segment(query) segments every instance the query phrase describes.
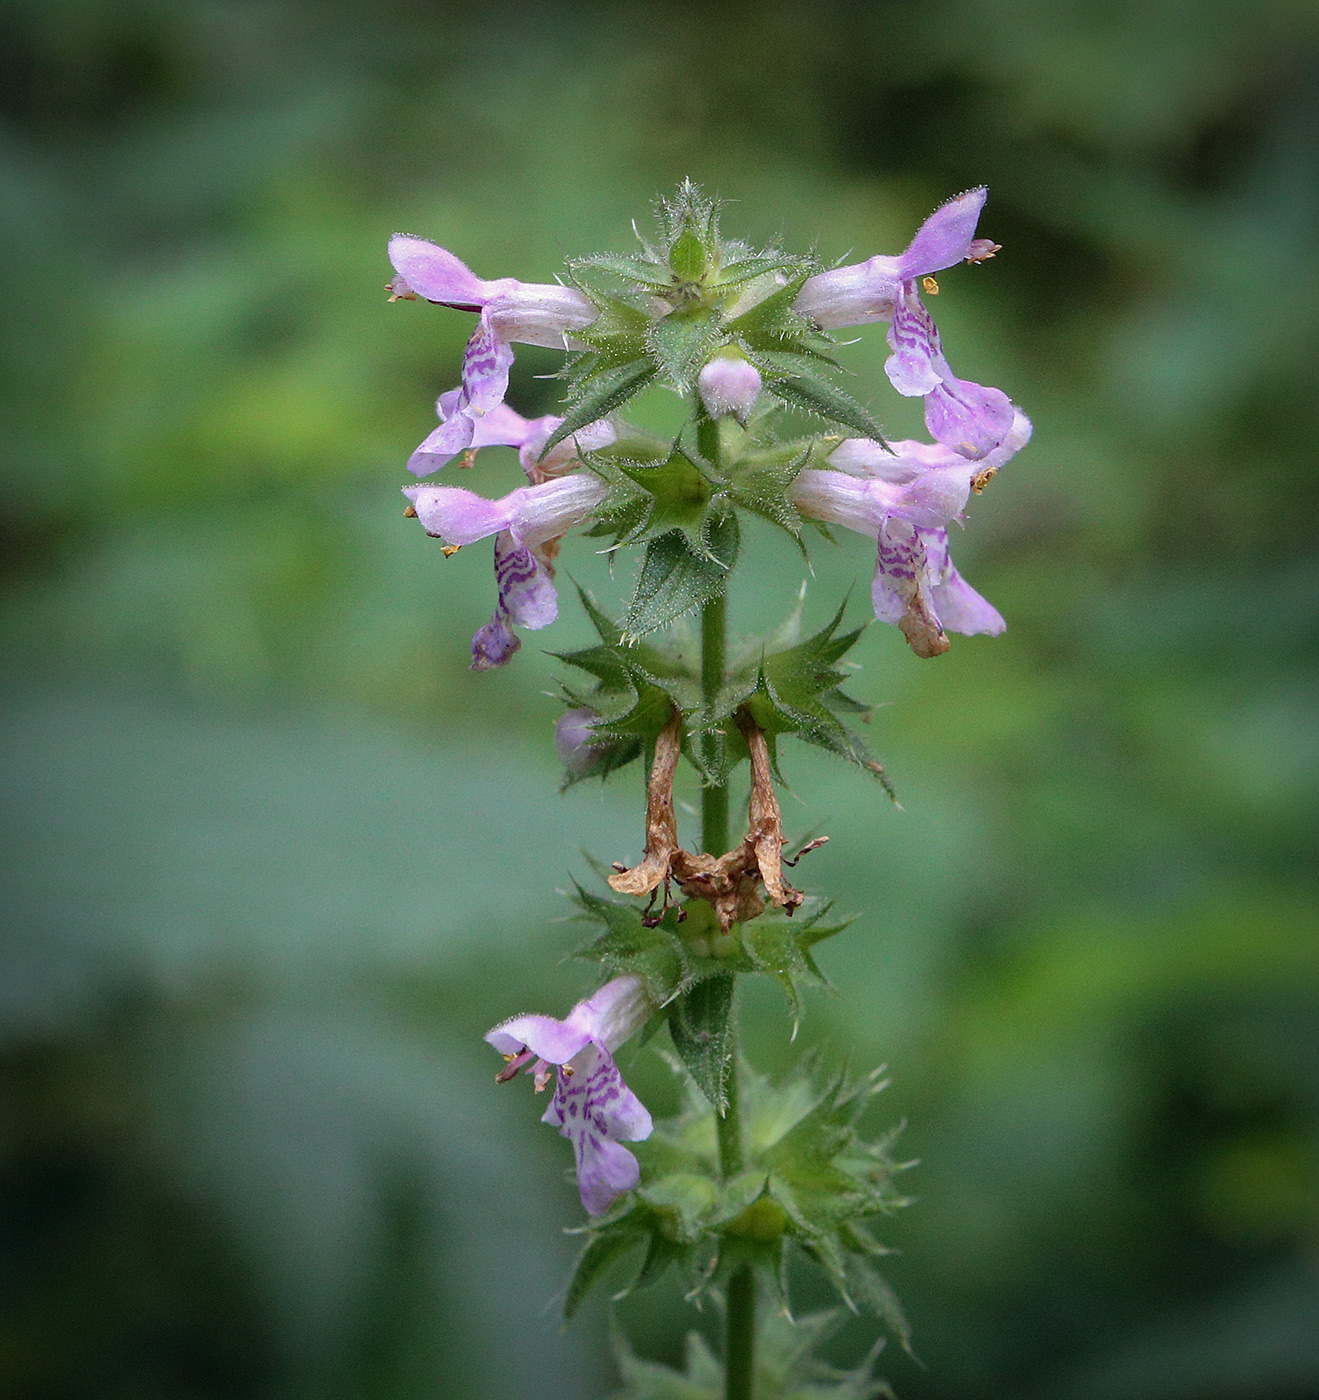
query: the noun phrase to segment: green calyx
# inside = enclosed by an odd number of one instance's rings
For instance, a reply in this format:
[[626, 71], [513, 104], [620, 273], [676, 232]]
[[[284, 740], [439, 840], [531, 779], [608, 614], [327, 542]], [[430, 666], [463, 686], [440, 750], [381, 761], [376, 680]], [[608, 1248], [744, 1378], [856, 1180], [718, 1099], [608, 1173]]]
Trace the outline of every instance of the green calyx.
[[682, 1275], [691, 1296], [721, 1290], [732, 1272], [747, 1263], [768, 1283], [768, 1291], [786, 1307], [788, 1258], [795, 1251], [819, 1266], [848, 1308], [872, 1313], [907, 1347], [908, 1329], [898, 1301], [877, 1266], [886, 1249], [871, 1234], [867, 1222], [907, 1205], [893, 1181], [904, 1165], [892, 1158], [893, 1133], [871, 1139], [860, 1128], [861, 1116], [886, 1084], [878, 1071], [853, 1084], [841, 1073], [822, 1077], [808, 1066], [778, 1085], [740, 1065], [745, 1169], [726, 1179], [719, 1171], [714, 1126], [703, 1096], [692, 1089], [684, 1113], [656, 1126], [651, 1138], [636, 1148], [643, 1167], [640, 1186], [592, 1225], [567, 1294], [566, 1311], [570, 1317], [595, 1284], [626, 1256], [631, 1268], [621, 1293], [652, 1283], [672, 1266]]
[[[842, 1325], [847, 1313], [839, 1308], [792, 1318], [773, 1305], [763, 1308], [757, 1323], [758, 1343], [754, 1391], [759, 1400], [875, 1400], [880, 1396], [893, 1397], [889, 1386], [873, 1373], [879, 1347], [857, 1368], [844, 1372], [817, 1360], [812, 1353]], [[610, 1400], [723, 1400], [725, 1393], [724, 1368], [700, 1333], [689, 1333], [682, 1371], [637, 1357], [619, 1335], [615, 1340], [615, 1355], [623, 1385]]]
[[804, 283], [820, 267], [813, 257], [789, 254], [775, 247], [758, 250], [720, 235], [718, 205], [688, 180], [657, 206], [658, 233], [654, 241], [641, 237], [640, 253], [600, 254], [572, 261], [569, 270], [575, 284], [597, 306], [598, 319], [572, 336], [581, 349], [561, 372], [569, 385], [565, 420], [547, 442], [546, 451], [578, 429], [615, 411], [654, 382], [661, 382], [685, 397], [693, 395], [702, 368], [719, 353], [732, 349], [754, 363], [774, 401], [882, 441], [880, 424], [832, 378], [838, 367], [828, 354], [833, 342], [792, 307]]

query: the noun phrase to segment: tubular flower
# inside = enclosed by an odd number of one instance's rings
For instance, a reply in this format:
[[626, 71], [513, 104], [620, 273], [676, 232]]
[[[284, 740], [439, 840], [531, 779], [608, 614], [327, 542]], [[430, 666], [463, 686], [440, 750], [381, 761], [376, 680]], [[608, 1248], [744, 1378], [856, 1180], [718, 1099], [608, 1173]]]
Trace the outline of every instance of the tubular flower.
[[563, 1021], [541, 1014], [526, 1014], [502, 1023], [484, 1036], [508, 1062], [496, 1079], [505, 1083], [522, 1071], [533, 1075], [537, 1092], [543, 1091], [557, 1066], [555, 1094], [541, 1120], [555, 1126], [573, 1143], [578, 1183], [583, 1206], [592, 1215], [603, 1214], [618, 1195], [637, 1186], [641, 1175], [637, 1159], [619, 1142], [645, 1140], [652, 1131], [651, 1114], [624, 1083], [612, 1053], [645, 1024], [654, 1008], [639, 977], [627, 975], [614, 978], [589, 998], [578, 1003]]
[[1004, 441], [1013, 425], [1013, 408], [1002, 391], [958, 379], [949, 367], [934, 322], [920, 298], [919, 282], [961, 261], [978, 262], [993, 255], [998, 246], [973, 234], [988, 191], [982, 186], [945, 203], [926, 220], [904, 252], [897, 256], [878, 255], [864, 262], [830, 270], [807, 280], [795, 301], [794, 308], [825, 330], [876, 321], [891, 321], [888, 339], [893, 351], [885, 369], [899, 394], [924, 397], [926, 422], [932, 436], [964, 457], [979, 460]]
[[866, 439], [846, 439], [830, 456], [831, 471], [803, 470], [789, 492], [801, 513], [837, 524], [877, 539], [878, 557], [871, 591], [877, 619], [897, 624], [917, 656], [932, 657], [948, 650], [947, 632], [1000, 634], [1006, 626], [1000, 614], [959, 576], [949, 557], [947, 525], [961, 518], [971, 491], [978, 491], [1029, 439], [1032, 425], [1018, 411], [1003, 442], [977, 463], [945, 446], [907, 441], [891, 443], [891, 452]]
[[512, 628], [515, 624], [536, 631], [549, 625], [557, 617], [557, 595], [552, 581], [555, 544], [567, 531], [587, 519], [608, 492], [604, 481], [588, 472], [577, 472], [517, 490], [494, 502], [461, 488], [434, 486], [406, 487], [403, 492], [428, 533], [454, 549], [495, 534], [495, 571], [498, 593], [494, 616], [473, 638], [473, 669], [482, 670], [505, 664], [521, 645]]
[[450, 390], [436, 401], [440, 425], [420, 445], [409, 459], [408, 468], [417, 476], [428, 475], [440, 469], [460, 451], [474, 452], [486, 446], [509, 446], [518, 449], [521, 464], [531, 483], [539, 483], [561, 474], [577, 463], [579, 451], [593, 451], [611, 445], [618, 437], [612, 422], [602, 420], [586, 425], [571, 437], [558, 443], [541, 459], [544, 445], [563, 420], [553, 414], [527, 420], [507, 404], [498, 404], [481, 418], [464, 420], [471, 425], [471, 436], [464, 449], [449, 446], [453, 419], [458, 413], [462, 390]]
[[582, 329], [596, 319], [598, 311], [585, 295], [559, 284], [527, 284], [511, 278], [484, 281], [473, 274], [455, 255], [426, 240], [398, 233], [390, 240], [389, 255], [397, 275], [390, 285], [394, 298], [423, 298], [434, 303], [479, 314], [478, 323], [464, 353], [462, 380], [454, 401], [440, 428], [428, 440], [431, 455], [446, 459], [473, 446], [477, 422], [503, 402], [514, 357], [511, 344], [518, 342], [565, 349], [572, 331]]

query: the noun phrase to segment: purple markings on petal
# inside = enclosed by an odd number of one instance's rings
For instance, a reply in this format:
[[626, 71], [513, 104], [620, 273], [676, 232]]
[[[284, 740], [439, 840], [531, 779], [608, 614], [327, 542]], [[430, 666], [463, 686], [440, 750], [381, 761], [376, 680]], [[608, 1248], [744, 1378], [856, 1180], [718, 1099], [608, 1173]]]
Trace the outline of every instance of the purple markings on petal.
[[429, 241], [408, 235], [396, 234], [389, 242], [390, 261], [411, 290], [428, 300], [463, 309], [478, 310], [486, 300], [485, 285], [453, 254]]
[[942, 357], [940, 340], [933, 320], [913, 289], [908, 290], [896, 308], [888, 336], [893, 353], [884, 367], [897, 392], [909, 397], [926, 395], [939, 384], [942, 377], [937, 366]]
[[618, 1195], [638, 1185], [641, 1170], [634, 1156], [618, 1143], [646, 1139], [652, 1131], [652, 1116], [624, 1082], [610, 1052], [644, 1024], [654, 1008], [639, 977], [627, 974], [610, 980], [591, 997], [576, 1004], [565, 1020], [533, 1014], [516, 1017], [490, 1030], [485, 1039], [512, 1060], [498, 1078], [506, 1080], [533, 1054], [540, 1056], [537, 1064], [559, 1064], [555, 1092], [541, 1120], [558, 1128], [573, 1144], [580, 1193], [585, 1209], [594, 1216], [606, 1212]]
[[987, 196], [987, 188], [979, 187], [948, 201], [929, 216], [899, 259], [901, 280], [908, 281], [951, 267], [968, 256], [980, 214]]
[[916, 655], [932, 658], [949, 650], [945, 632], [999, 634], [1006, 625], [998, 612], [961, 578], [949, 559], [947, 529], [923, 529], [896, 519], [889, 521], [879, 535], [877, 565], [871, 592], [878, 620], [898, 624]]
[[557, 616], [557, 595], [547, 567], [508, 531], [501, 531], [495, 539], [495, 573], [498, 592], [498, 608], [512, 623], [533, 630], [539, 630], [551, 624]]
[[1000, 613], [962, 578], [949, 558], [947, 530], [929, 532], [927, 539], [927, 553], [931, 581], [930, 590], [935, 612], [944, 628], [965, 635], [983, 634], [1000, 635], [1007, 627]]
[[635, 1156], [619, 1145], [619, 1139], [630, 1141], [643, 1140], [652, 1132], [651, 1115], [624, 1083], [609, 1052], [598, 1044], [581, 1053], [573, 1062], [574, 1074], [559, 1073], [554, 1097], [542, 1120], [558, 1128], [573, 1144], [580, 1195], [588, 1214], [602, 1215], [620, 1194], [637, 1186], [641, 1175]]
[[487, 315], [483, 313], [465, 349], [462, 375], [466, 404], [460, 411], [480, 416], [501, 404], [508, 385], [509, 371], [514, 359], [510, 345], [496, 334]]

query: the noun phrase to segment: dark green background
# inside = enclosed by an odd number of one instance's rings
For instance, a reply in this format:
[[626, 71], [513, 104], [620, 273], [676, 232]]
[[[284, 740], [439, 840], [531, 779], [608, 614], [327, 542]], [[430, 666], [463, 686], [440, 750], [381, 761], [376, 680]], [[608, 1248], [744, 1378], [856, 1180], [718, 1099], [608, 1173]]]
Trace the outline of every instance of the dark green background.
[[[551, 659], [586, 635], [577, 606], [501, 674], [467, 672], [467, 642], [494, 597], [486, 545], [447, 560], [401, 515], [404, 463], [455, 375], [469, 317], [384, 298], [386, 236], [396, 227], [436, 238], [486, 275], [549, 279], [565, 255], [625, 246], [651, 195], [689, 174], [731, 201], [727, 228], [836, 256], [898, 250], [934, 204], [975, 183], [992, 188], [981, 230], [1006, 246], [992, 264], [947, 273], [935, 309], [957, 371], [1007, 389], [1035, 419], [1035, 441], [974, 505], [957, 560], [1011, 623], [1003, 639], [958, 639], [945, 659], [916, 661], [893, 629], [871, 629], [852, 690], [880, 707], [869, 732], [907, 807], [897, 814], [865, 779], [810, 752], [786, 752], [789, 822], [832, 835], [804, 874], [862, 917], [823, 957], [843, 995], [812, 1002], [802, 1038], [893, 1069], [881, 1121], [905, 1118], [916, 1206], [887, 1227], [924, 1371], [894, 1351], [886, 1367], [903, 1400], [1299, 1400], [1319, 1394], [1319, 919], [1315, 911], [1316, 731], [1319, 23], [1309, 0], [1061, 0], [608, 5], [12, 0], [0, 7], [3, 436], [5, 917], [0, 975], [0, 1393], [18, 1400], [154, 1400], [158, 1397], [593, 1397], [610, 1389], [603, 1302], [562, 1335], [554, 1317], [579, 1217], [566, 1154], [522, 1084], [496, 1092], [481, 1031], [519, 1009], [563, 1010], [590, 985], [557, 893], [584, 861], [638, 853], [638, 777], [556, 795]], [[802, 581], [787, 541], [759, 534], [732, 597], [738, 627], [773, 619]], [[873, 550], [857, 537], [817, 547], [807, 617], [822, 620], [849, 583], [862, 615]], [[694, 1315], [665, 1287], [621, 1309], [640, 1349], [671, 1358]], [[900, 436], [916, 421], [884, 380], [882, 326], [847, 353], [857, 391]], [[789, 1061], [781, 1005], [767, 993], [744, 1006], [748, 1042], [766, 1067]], [[528, 414], [549, 409], [556, 355], [522, 350], [510, 398]], [[613, 601], [622, 593], [587, 542], [568, 542], [563, 567]], [[657, 1111], [674, 1103], [666, 1069], [646, 1050], [624, 1067]], [[512, 453], [488, 452], [471, 483], [492, 494], [517, 484]], [[840, 1360], [870, 1345], [859, 1322], [838, 1339]]]

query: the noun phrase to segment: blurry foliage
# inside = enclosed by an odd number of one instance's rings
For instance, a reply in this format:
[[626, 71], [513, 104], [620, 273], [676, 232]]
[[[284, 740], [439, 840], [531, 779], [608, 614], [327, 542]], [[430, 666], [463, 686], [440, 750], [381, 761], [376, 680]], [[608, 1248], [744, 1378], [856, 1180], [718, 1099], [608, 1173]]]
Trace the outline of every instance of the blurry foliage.
[[[1319, 21], [1305, 0], [1073, 3], [1022, 0], [506, 5], [10, 0], [0, 8], [0, 356], [7, 919], [0, 984], [4, 1206], [0, 1221], [0, 1392], [26, 1400], [84, 1397], [590, 1395], [610, 1389], [596, 1311], [559, 1337], [551, 1302], [572, 1253], [553, 1225], [576, 1218], [558, 1141], [512, 1089], [495, 1096], [476, 1034], [522, 1006], [558, 1011], [584, 988], [548, 886], [566, 883], [580, 842], [606, 860], [635, 856], [641, 830], [631, 775], [556, 797], [547, 690], [563, 669], [531, 646], [501, 675], [466, 672], [467, 638], [489, 613], [493, 580], [480, 547], [446, 561], [400, 519], [404, 461], [455, 376], [466, 318], [384, 299], [384, 239], [395, 226], [439, 239], [486, 276], [551, 277], [563, 258], [623, 246], [651, 195], [689, 175], [731, 200], [730, 230], [833, 258], [896, 249], [947, 195], [984, 180], [998, 259], [941, 278], [940, 325], [960, 373], [1007, 388], [1037, 422], [1035, 442], [976, 504], [958, 565], [1010, 618], [1010, 633], [920, 664], [883, 628], [866, 631], [854, 680], [907, 813], [826, 756], [784, 749], [790, 820], [831, 833], [809, 877], [861, 920], [820, 958], [841, 999], [811, 999], [804, 1027], [891, 1062], [920, 1204], [892, 1223], [892, 1266], [927, 1371], [887, 1359], [903, 1397], [1030, 1395], [1205, 1400], [1311, 1396], [1319, 1384], [1319, 974], [1314, 889], [1319, 702], [1316, 673], [1319, 242]], [[734, 623], [772, 623], [797, 595], [797, 554], [768, 528], [745, 541]], [[690, 1313], [661, 1291], [621, 1307], [635, 1352], [679, 1366]], [[915, 424], [882, 379], [883, 329], [870, 326], [847, 354], [853, 393], [900, 436]], [[812, 545], [811, 628], [871, 562], [857, 541]], [[557, 356], [520, 353], [511, 401], [527, 414], [548, 409]], [[773, 991], [743, 1008], [757, 1059], [773, 1070], [787, 1029]], [[588, 541], [566, 546], [563, 566], [615, 611], [621, 591]], [[517, 483], [512, 457], [488, 451], [467, 482], [489, 492]], [[554, 650], [589, 644], [589, 626], [566, 593]], [[837, 1336], [839, 1365], [856, 1366], [874, 1335], [854, 1321]], [[628, 1072], [661, 1111], [664, 1080], [640, 1050]]]

